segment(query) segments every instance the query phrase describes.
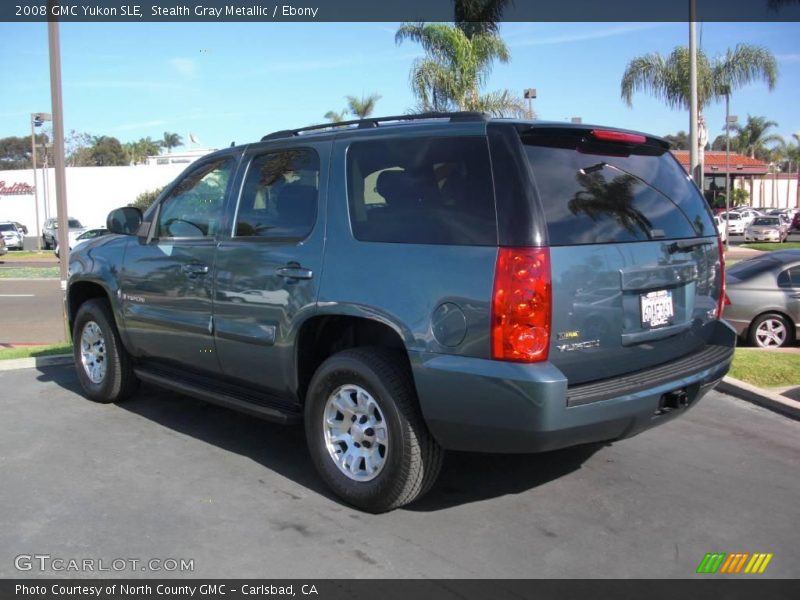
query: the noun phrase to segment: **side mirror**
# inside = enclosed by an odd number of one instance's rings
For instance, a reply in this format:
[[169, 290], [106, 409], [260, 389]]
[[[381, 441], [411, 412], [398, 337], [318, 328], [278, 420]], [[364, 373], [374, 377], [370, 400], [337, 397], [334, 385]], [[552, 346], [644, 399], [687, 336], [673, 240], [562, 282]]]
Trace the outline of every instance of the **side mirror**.
[[106, 224], [107, 228], [111, 233], [127, 235], [135, 235], [143, 221], [142, 211], [135, 207], [124, 207], [113, 210], [109, 213]]

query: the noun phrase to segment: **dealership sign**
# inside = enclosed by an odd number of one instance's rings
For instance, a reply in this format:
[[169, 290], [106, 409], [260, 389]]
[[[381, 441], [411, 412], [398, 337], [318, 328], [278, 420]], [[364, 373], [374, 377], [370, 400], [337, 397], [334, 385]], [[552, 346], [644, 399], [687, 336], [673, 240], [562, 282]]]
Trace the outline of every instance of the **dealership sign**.
[[8, 184], [4, 181], [0, 181], [0, 195], [29, 195], [34, 193], [34, 186], [24, 183], [16, 182], [18, 183]]

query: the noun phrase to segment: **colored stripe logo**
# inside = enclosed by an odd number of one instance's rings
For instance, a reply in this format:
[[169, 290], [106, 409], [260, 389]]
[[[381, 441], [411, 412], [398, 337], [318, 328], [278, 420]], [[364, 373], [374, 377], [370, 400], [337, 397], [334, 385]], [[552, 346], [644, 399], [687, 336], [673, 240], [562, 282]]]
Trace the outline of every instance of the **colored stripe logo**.
[[760, 574], [764, 573], [773, 556], [773, 553], [707, 553], [697, 568], [696, 573], [703, 574], [713, 574], [717, 573], [728, 574]]

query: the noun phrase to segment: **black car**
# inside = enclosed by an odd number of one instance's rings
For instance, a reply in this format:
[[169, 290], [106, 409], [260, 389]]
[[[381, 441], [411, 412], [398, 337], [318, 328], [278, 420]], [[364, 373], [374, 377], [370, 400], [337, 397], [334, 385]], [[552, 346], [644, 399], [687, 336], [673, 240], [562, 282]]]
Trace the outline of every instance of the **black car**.
[[445, 449], [487, 452], [534, 452], [631, 436], [687, 411], [725, 375], [732, 359], [735, 333], [721, 318], [724, 284], [721, 246], [708, 206], [660, 137], [604, 127], [487, 118], [475, 112], [392, 117], [274, 132], [258, 142], [219, 151], [196, 161], [164, 191], [144, 215], [130, 206], [111, 212], [106, 225], [114, 234], [84, 243], [71, 254], [67, 304], [78, 377], [87, 396], [102, 403], [126, 400], [143, 380], [283, 424], [303, 421], [311, 457], [322, 478], [344, 501], [376, 513], [407, 504], [425, 493], [436, 481]]

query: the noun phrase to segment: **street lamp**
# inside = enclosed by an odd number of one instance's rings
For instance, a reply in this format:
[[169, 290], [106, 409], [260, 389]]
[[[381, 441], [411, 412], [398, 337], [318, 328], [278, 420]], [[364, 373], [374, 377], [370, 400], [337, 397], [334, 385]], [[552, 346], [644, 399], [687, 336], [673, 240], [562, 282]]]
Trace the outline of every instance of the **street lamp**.
[[528, 118], [533, 120], [532, 100], [537, 97], [537, 90], [534, 88], [528, 88], [524, 90], [524, 98], [528, 100]]
[[[38, 112], [31, 114], [31, 133], [32, 155], [33, 180], [34, 184], [35, 207], [35, 211], [37, 238], [37, 249], [41, 251], [41, 235], [39, 219], [38, 185], [36, 183], [36, 152], [35, 129], [42, 126], [45, 121], [52, 121], [52, 116], [50, 113]], [[46, 177], [46, 172], [43, 176]]]
[[580, 117], [572, 117], [571, 119], [571, 123], [576, 124], [582, 124], [582, 118]]

